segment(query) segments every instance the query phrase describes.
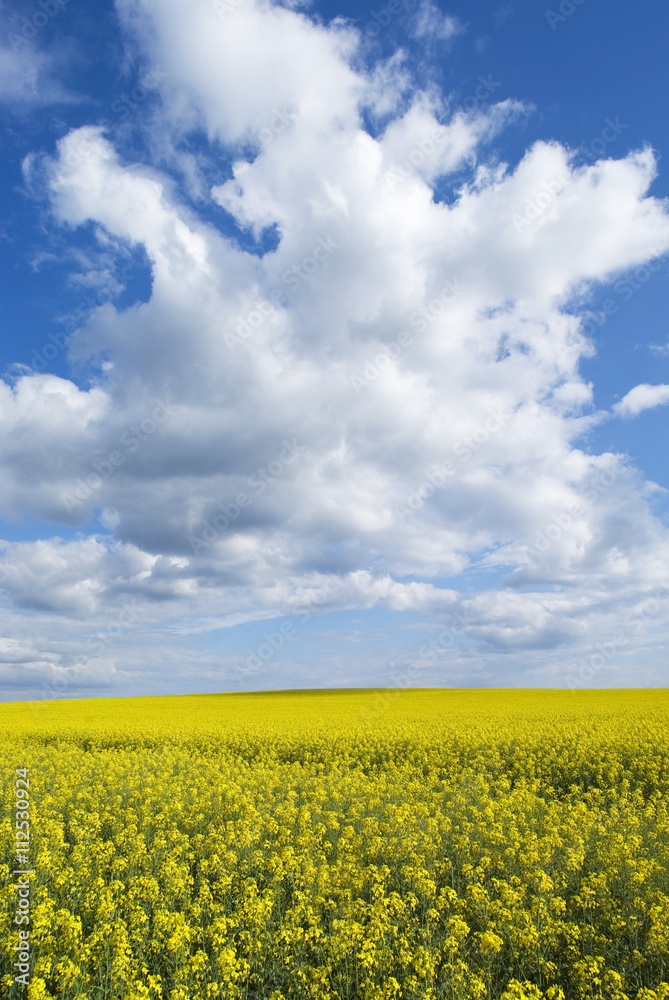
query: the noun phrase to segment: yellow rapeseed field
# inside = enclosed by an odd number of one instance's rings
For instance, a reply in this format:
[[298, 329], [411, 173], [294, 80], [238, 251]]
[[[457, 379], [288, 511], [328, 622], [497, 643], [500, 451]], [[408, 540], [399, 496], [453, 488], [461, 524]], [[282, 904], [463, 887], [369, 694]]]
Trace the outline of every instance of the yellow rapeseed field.
[[[73, 701], [0, 705], [2, 844], [2, 994], [8, 998], [243, 1000], [417, 1000], [493, 998], [497, 1000], [667, 1000], [669, 994], [669, 692], [663, 691], [604, 692], [422, 690], [405, 692], [331, 691]], [[29, 768], [30, 840], [30, 978], [27, 986], [15, 981], [17, 891], [15, 821], [17, 769]]]

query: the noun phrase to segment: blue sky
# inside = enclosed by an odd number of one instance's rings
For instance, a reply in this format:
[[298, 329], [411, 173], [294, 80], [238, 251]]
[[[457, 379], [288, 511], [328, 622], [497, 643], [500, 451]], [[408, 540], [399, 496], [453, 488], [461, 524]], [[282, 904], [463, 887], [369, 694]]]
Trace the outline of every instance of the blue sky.
[[669, 245], [666, 4], [648, 3], [641, 14], [621, 0], [455, 4], [392, 1], [385, 4], [130, 1], [45, 3], [3, 4], [0, 46], [4, 152], [1, 565], [4, 635], [0, 649], [0, 689], [4, 699], [334, 686], [491, 685], [575, 687], [665, 684], [669, 619], [668, 459], [669, 343], [667, 320]]

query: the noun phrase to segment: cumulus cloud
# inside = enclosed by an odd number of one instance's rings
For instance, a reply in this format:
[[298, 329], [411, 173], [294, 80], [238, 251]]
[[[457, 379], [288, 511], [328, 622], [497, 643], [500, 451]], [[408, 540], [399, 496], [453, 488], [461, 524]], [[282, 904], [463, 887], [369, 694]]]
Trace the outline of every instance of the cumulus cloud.
[[669, 385], [662, 384], [658, 385], [652, 385], [644, 383], [636, 386], [625, 395], [613, 408], [616, 414], [624, 418], [632, 418], [645, 410], [669, 403]]
[[[53, 155], [27, 160], [26, 171], [45, 187], [57, 225], [72, 229], [93, 223], [104, 247], [143, 247], [151, 268], [151, 297], [128, 307], [99, 306], [69, 340], [70, 358], [98, 369], [88, 389], [53, 375], [23, 372], [0, 393], [4, 511], [82, 527], [97, 517], [100, 529], [80, 538], [6, 544], [2, 585], [15, 608], [76, 622], [101, 621], [135, 601], [144, 630], [203, 631], [299, 611], [388, 608], [443, 620], [464, 615], [469, 654], [458, 654], [456, 675], [489, 653], [571, 649], [614, 627], [620, 608], [663, 585], [669, 552], [667, 532], [652, 515], [650, 490], [618, 454], [588, 454], [582, 437], [607, 415], [595, 412], [578, 363], [593, 350], [576, 307], [591, 289], [669, 248], [667, 206], [647, 193], [657, 171], [650, 148], [581, 167], [559, 143], [535, 142], [515, 166], [486, 157], [490, 142], [526, 112], [520, 101], [501, 101], [472, 113], [403, 82], [390, 102], [380, 103], [379, 73], [358, 68], [358, 35], [347, 25], [314, 23], [301, 11], [248, 0], [219, 20], [210, 5], [120, 0], [118, 9], [149, 63], [170, 66], [153, 126], [158, 147], [179, 153], [181, 136], [198, 129], [225, 178], [211, 188], [207, 213], [198, 214], [162, 167], [133, 163], [96, 126], [77, 128], [60, 140]], [[476, 568], [508, 584], [468, 598], [444, 582]], [[139, 633], [134, 648], [123, 638], [123, 654], [142, 676], [166, 643], [149, 655]], [[618, 405], [631, 413], [660, 402], [656, 387], [637, 387]], [[122, 664], [104, 649], [88, 659], [118, 684]], [[378, 135], [365, 130], [362, 110], [373, 106], [387, 119]], [[463, 170], [452, 202], [436, 197], [438, 182]], [[124, 636], [140, 629], [134, 618], [123, 625]]]

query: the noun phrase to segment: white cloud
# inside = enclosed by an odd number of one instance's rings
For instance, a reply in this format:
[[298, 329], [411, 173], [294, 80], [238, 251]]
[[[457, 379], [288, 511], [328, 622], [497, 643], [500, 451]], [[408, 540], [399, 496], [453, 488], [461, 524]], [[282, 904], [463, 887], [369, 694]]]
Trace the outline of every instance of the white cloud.
[[398, 49], [389, 59], [376, 65], [371, 73], [366, 97], [367, 104], [377, 117], [381, 118], [394, 112], [398, 111], [405, 95], [410, 91], [412, 84], [411, 76], [407, 67], [405, 53]]
[[413, 22], [413, 33], [416, 38], [427, 38], [431, 40], [438, 39], [444, 41], [449, 40], [462, 31], [463, 27], [455, 16], [446, 15], [433, 3], [428, 0], [422, 0]]
[[140, 34], [144, 49], [155, 54], [154, 63], [169, 66], [170, 77], [162, 84], [171, 124], [188, 128], [202, 124], [211, 136], [233, 144], [252, 139], [276, 110], [296, 104], [302, 120], [316, 124], [327, 106], [331, 120], [339, 118], [342, 124], [356, 118], [356, 77], [346, 57], [354, 51], [356, 35], [337, 21], [330, 28], [313, 23], [306, 15], [280, 6], [246, 0], [219, 19], [212, 4], [195, 5], [179, 0], [166, 9], [162, 0], [147, 0], [140, 4], [132, 0], [118, 0], [117, 9]]
[[0, 100], [5, 106], [5, 111], [12, 110], [23, 114], [28, 107], [37, 107], [58, 104], [79, 103], [82, 99], [63, 86], [59, 78], [59, 71], [63, 61], [63, 54], [33, 48], [27, 41], [21, 39], [22, 44], [13, 48], [0, 41]]
[[636, 386], [625, 395], [620, 402], [614, 405], [613, 410], [617, 415], [626, 418], [634, 417], [645, 410], [669, 403], [669, 385], [662, 384], [658, 385], [641, 384]]
[[[618, 455], [588, 455], [578, 442], [605, 415], [592, 412], [592, 388], [579, 374], [579, 360], [593, 351], [573, 310], [588, 290], [669, 248], [667, 206], [647, 194], [657, 166], [649, 148], [580, 168], [559, 143], [535, 142], [515, 167], [486, 159], [486, 143], [524, 112], [521, 104], [504, 101], [471, 115], [418, 90], [405, 102], [406, 84], [379, 110], [379, 75], [354, 69], [358, 35], [347, 28], [314, 24], [302, 13], [247, 0], [221, 22], [209, 5], [122, 0], [120, 10], [150, 63], [171, 67], [161, 84], [162, 110], [154, 123], [156, 147], [179, 154], [181, 133], [199, 127], [208, 138], [207, 157], [234, 162], [233, 177], [213, 188], [210, 201], [258, 236], [274, 225], [279, 244], [268, 253], [252, 254], [187, 207], [175, 182], [156, 168], [126, 162], [97, 127], [77, 128], [60, 141], [55, 156], [25, 165], [34, 182], [44, 177], [55, 219], [65, 228], [94, 223], [105, 248], [143, 246], [153, 271], [150, 300], [124, 309], [102, 305], [70, 340], [71, 358], [100, 367], [95, 386], [85, 391], [64, 378], [26, 373], [2, 389], [4, 512], [82, 526], [98, 513], [110, 536], [6, 544], [3, 586], [16, 607], [72, 622], [66, 641], [74, 643], [83, 622], [101, 622], [135, 600], [140, 616], [108, 654], [87, 654], [94, 676], [125, 684], [121, 654], [143, 676], [154, 669], [160, 651], [172, 655], [163, 637], [150, 654], [143, 633], [198, 632], [294, 612], [337, 573], [341, 582], [317, 607], [410, 610], [441, 620], [463, 614], [469, 651], [458, 653], [456, 674], [487, 654], [505, 654], [544, 650], [547, 676], [561, 650], [584, 648], [615, 625], [621, 609], [665, 582], [669, 537], [651, 512], [649, 491]], [[506, 576], [509, 587], [464, 597], [442, 581], [475, 568]], [[451, 204], [434, 199], [439, 179], [469, 167]], [[363, 129], [361, 107], [393, 116], [376, 139]]]
[[14, 52], [3, 46], [0, 49], [0, 98], [6, 102], [21, 101], [38, 101], [41, 89], [39, 83], [46, 70], [48, 61], [42, 54], [30, 51], [24, 52]]
[[421, 94], [407, 112], [388, 126], [380, 144], [387, 164], [390, 182], [416, 176], [431, 184], [437, 179], [458, 170], [466, 161], [475, 162], [477, 149], [482, 143], [491, 139], [505, 126], [513, 122], [524, 110], [523, 105], [514, 101], [504, 101], [476, 114], [457, 113], [444, 125], [438, 120], [437, 113], [443, 113], [442, 109], [434, 106], [425, 94]]

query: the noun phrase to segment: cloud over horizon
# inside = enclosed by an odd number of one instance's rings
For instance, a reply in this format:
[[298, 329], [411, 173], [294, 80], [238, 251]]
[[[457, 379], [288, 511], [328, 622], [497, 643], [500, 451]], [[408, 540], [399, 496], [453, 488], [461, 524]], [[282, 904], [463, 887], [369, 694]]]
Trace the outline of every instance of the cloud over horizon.
[[[388, 74], [362, 60], [366, 37], [341, 19], [326, 24], [297, 9], [248, 0], [218, 18], [211, 5], [118, 0], [119, 17], [146, 65], [167, 67], [150, 121], [153, 163], [135, 161], [98, 125], [82, 125], [23, 161], [26, 184], [46, 196], [52, 226], [64, 233], [90, 232], [100, 262], [141, 251], [151, 272], [149, 296], [121, 307], [112, 294], [75, 327], [66, 348], [72, 364], [89, 373], [88, 383], [23, 367], [1, 384], [3, 514], [11, 520], [26, 516], [83, 533], [4, 543], [2, 584], [11, 608], [5, 684], [18, 690], [17, 661], [39, 686], [78, 668], [73, 689], [123, 690], [139, 676], [149, 691], [161, 659], [173, 663], [170, 634], [207, 631], [294, 614], [380, 609], [461, 625], [434, 652], [397, 655], [421, 663], [426, 684], [436, 663], [461, 680], [488, 664], [489, 677], [503, 677], [510, 654], [524, 683], [555, 681], [560, 661], [592, 658], [597, 642], [612, 642], [625, 615], [630, 625], [615, 653], [626, 663], [642, 648], [652, 682], [666, 647], [669, 534], [652, 507], [660, 488], [644, 479], [622, 452], [590, 453], [587, 435], [606, 420], [580, 367], [595, 349], [583, 326], [591, 291], [669, 252], [669, 206], [649, 193], [658, 162], [650, 146], [585, 163], [558, 141], [533, 141], [514, 165], [495, 153], [497, 137], [519, 129], [530, 108], [519, 99], [494, 99], [470, 109], [414, 80], [408, 68]], [[612, 412], [627, 418], [669, 401], [667, 385], [633, 385]], [[232, 659], [198, 656], [215, 689], [232, 676]], [[415, 31], [425, 31], [440, 12], [424, 3]], [[459, 32], [457, 21], [444, 16], [437, 33], [444, 39]], [[474, 570], [480, 575], [476, 593], [457, 583]], [[103, 636], [124, 615], [115, 644]], [[198, 666], [179, 667], [182, 685]], [[454, 180], [452, 197], [441, 195], [447, 178]], [[337, 681], [348, 682], [339, 657]], [[637, 610], [658, 601], [652, 616]]]

